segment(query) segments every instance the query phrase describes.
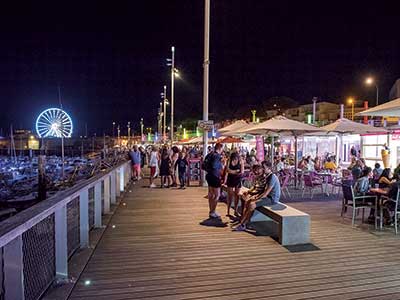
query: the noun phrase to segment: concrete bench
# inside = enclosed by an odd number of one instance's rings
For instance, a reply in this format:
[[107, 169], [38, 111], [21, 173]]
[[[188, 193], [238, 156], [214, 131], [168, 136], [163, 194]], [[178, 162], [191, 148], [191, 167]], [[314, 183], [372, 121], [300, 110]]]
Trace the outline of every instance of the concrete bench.
[[275, 221], [278, 225], [278, 235], [279, 243], [285, 246], [290, 245], [305, 244], [310, 242], [310, 216], [307, 214], [294, 208], [282, 203], [272, 205], [259, 207], [257, 211]]

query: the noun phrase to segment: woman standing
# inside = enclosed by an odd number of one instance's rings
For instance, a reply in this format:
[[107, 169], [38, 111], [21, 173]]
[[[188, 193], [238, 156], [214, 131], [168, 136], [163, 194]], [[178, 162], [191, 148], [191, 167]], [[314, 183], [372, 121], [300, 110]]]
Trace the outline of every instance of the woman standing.
[[171, 167], [171, 159], [169, 155], [168, 151], [165, 147], [162, 152], [161, 159], [160, 169], [161, 183], [161, 188], [163, 188], [166, 182], [166, 180], [168, 181], [168, 185], [165, 187], [169, 188], [170, 187]]
[[230, 216], [230, 209], [232, 201], [234, 202], [234, 215], [239, 216], [238, 208], [239, 198], [239, 190], [240, 192], [242, 174], [244, 173], [244, 162], [242, 158], [238, 155], [239, 154], [235, 152], [231, 154], [231, 155], [226, 167], [226, 171], [224, 183], [227, 185], [228, 194], [227, 201], [227, 216]]
[[171, 172], [172, 180], [172, 187], [176, 187], [177, 185], [177, 178], [176, 163], [178, 159], [180, 152], [178, 147], [177, 146], [173, 146], [171, 150], [172, 150], [171, 157], [171, 164], [172, 168]]
[[154, 183], [154, 179], [157, 177], [159, 161], [160, 161], [160, 156], [158, 150], [156, 146], [153, 146], [150, 155], [149, 163], [150, 173], [150, 188], [155, 188], [156, 186]]

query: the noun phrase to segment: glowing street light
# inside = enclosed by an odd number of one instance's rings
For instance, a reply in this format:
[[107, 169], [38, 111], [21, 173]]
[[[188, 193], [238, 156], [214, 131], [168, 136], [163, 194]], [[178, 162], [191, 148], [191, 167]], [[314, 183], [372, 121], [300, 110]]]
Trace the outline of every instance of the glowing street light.
[[352, 115], [351, 113], [352, 117], [353, 122], [354, 120], [354, 105], [355, 101], [354, 98], [350, 97], [347, 99], [348, 104], [352, 106]]
[[171, 115], [170, 126], [171, 130], [170, 131], [170, 136], [172, 143], [174, 139], [174, 79], [176, 78], [180, 78], [179, 70], [175, 68], [175, 48], [173, 45], [171, 48], [171, 58], [167, 58], [167, 66], [171, 66]]
[[379, 103], [379, 89], [377, 84], [373, 77], [367, 77], [365, 81], [365, 84], [370, 86], [373, 85], [375, 86], [376, 90], [376, 107]]

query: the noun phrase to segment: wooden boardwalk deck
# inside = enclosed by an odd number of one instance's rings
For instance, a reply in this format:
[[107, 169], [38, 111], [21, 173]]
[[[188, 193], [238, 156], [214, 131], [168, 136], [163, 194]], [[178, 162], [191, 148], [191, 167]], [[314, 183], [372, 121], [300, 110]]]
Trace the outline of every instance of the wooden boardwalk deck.
[[[341, 299], [400, 299], [400, 239], [390, 230], [375, 233], [367, 224], [353, 229], [349, 221], [340, 219], [339, 200], [327, 200], [320, 197], [313, 201], [294, 201], [291, 205], [310, 214], [312, 221], [311, 235], [312, 243], [320, 250], [295, 252], [287, 249], [268, 236], [257, 236], [243, 232], [231, 232], [230, 227], [217, 227], [203, 226], [198, 224], [207, 217], [207, 200], [202, 197], [206, 194], [206, 189], [193, 187], [185, 190], [167, 189], [151, 189], [135, 186], [124, 198], [71, 295], [70, 299], [110, 300], [115, 299], [218, 299], [222, 300], [243, 299]], [[225, 213], [225, 204], [219, 204], [219, 213]]]

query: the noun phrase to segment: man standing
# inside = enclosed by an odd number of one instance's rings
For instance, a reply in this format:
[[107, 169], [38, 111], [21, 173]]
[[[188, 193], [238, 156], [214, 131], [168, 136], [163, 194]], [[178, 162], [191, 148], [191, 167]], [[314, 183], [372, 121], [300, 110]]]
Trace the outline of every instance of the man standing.
[[220, 196], [221, 182], [221, 172], [223, 167], [221, 161], [221, 154], [223, 150], [223, 144], [217, 143], [214, 148], [214, 151], [210, 152], [204, 159], [204, 168], [207, 173], [206, 178], [208, 185], [209, 214], [209, 218], [220, 218], [220, 215], [215, 211], [217, 206], [218, 201]]
[[[254, 190], [256, 193], [248, 193], [244, 195], [245, 204], [241, 221], [237, 227], [232, 230], [236, 231], [246, 231], [246, 225], [250, 220], [252, 216], [254, 211], [257, 207], [276, 204], [279, 202], [281, 193], [280, 185], [279, 180], [276, 175], [272, 173], [272, 166], [271, 162], [267, 161], [263, 161], [262, 166], [264, 170], [264, 176], [262, 172], [256, 173], [260, 179], [260, 184], [254, 188], [249, 191], [250, 192]], [[264, 193], [257, 192], [264, 186]], [[261, 180], [263, 176], [265, 179]]]
[[138, 149], [137, 145], [133, 145], [133, 150], [129, 152], [130, 157], [131, 161], [132, 167], [133, 180], [139, 180], [141, 179], [140, 175], [141, 171], [141, 154], [139, 150]]

